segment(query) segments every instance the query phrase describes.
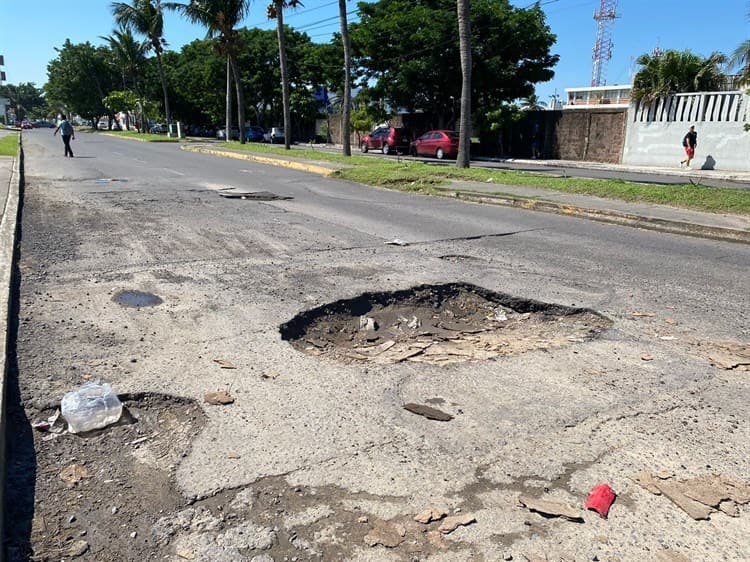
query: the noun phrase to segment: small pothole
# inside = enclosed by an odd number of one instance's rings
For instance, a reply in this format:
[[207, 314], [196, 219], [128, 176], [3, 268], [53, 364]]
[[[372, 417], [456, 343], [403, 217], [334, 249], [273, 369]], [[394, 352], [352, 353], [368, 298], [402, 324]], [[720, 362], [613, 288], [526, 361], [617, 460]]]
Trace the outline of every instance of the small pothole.
[[464, 283], [425, 285], [399, 291], [365, 293], [355, 298], [340, 300], [299, 314], [280, 327], [281, 336], [297, 349], [314, 356], [323, 356], [349, 363], [362, 362], [393, 363], [408, 361], [438, 364], [447, 364], [521, 354], [532, 350], [556, 348], [593, 339], [613, 324], [609, 319], [592, 310], [520, 298]]
[[119, 291], [114, 297], [113, 300], [122, 306], [138, 308], [155, 306], [162, 304], [163, 300], [155, 294], [134, 290]]

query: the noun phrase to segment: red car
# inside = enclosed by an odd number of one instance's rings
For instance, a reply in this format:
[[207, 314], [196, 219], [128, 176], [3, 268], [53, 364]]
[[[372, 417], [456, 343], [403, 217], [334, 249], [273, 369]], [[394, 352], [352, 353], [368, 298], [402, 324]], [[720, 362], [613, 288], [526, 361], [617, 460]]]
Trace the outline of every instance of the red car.
[[410, 144], [410, 152], [412, 156], [433, 156], [439, 159], [448, 158], [456, 158], [458, 153], [459, 135], [458, 131], [444, 130], [433, 130], [425, 133]]
[[380, 127], [363, 137], [360, 146], [361, 152], [365, 153], [372, 149], [380, 149], [383, 154], [406, 152], [408, 150], [410, 138], [408, 129], [401, 127]]

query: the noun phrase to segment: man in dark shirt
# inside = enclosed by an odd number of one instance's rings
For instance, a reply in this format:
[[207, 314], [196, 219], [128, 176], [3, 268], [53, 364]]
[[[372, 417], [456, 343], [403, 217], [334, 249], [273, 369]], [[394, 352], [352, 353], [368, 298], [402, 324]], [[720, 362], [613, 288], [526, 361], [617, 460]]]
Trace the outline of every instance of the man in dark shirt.
[[687, 169], [691, 169], [690, 165], [695, 153], [695, 149], [697, 145], [697, 133], [695, 130], [694, 126], [690, 126], [689, 130], [684, 137], [682, 143], [687, 157], [680, 162], [680, 167], [685, 165]]

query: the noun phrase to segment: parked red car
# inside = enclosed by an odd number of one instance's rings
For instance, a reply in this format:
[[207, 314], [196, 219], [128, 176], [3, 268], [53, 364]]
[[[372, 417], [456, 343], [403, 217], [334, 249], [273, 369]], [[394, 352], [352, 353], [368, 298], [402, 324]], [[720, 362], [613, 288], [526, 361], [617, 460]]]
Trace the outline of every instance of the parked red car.
[[433, 130], [425, 133], [410, 144], [410, 154], [413, 156], [433, 156], [439, 159], [448, 158], [456, 158], [458, 153], [459, 135], [458, 131], [444, 130]]
[[387, 155], [392, 152], [401, 152], [405, 153], [409, 148], [410, 136], [408, 129], [401, 127], [380, 127], [363, 137], [360, 146], [361, 152], [365, 153], [372, 149], [380, 149], [382, 153]]

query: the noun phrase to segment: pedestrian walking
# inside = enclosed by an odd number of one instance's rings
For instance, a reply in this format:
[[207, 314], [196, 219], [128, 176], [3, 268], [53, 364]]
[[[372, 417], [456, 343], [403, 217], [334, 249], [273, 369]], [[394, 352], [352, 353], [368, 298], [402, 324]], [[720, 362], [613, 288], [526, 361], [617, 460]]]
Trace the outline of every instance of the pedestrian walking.
[[75, 140], [75, 135], [73, 127], [64, 115], [63, 116], [53, 134], [54, 137], [59, 131], [61, 134], [65, 149], [65, 157], [74, 157], [70, 144], [71, 139]]
[[689, 130], [683, 138], [682, 143], [687, 157], [680, 162], [680, 166], [681, 168], [684, 164], [687, 169], [691, 169], [690, 163], [694, 157], [697, 144], [697, 133], [694, 126], [690, 126]]

